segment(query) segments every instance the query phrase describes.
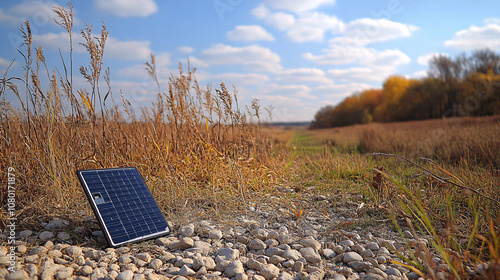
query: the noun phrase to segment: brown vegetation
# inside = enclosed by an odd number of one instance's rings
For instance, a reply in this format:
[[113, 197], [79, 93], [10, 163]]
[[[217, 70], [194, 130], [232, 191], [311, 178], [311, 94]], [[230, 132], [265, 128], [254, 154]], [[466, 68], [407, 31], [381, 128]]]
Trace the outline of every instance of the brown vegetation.
[[464, 54], [459, 56], [455, 59], [440, 55], [432, 58], [428, 77], [419, 80], [406, 78], [401, 76], [390, 76], [384, 83], [382, 89], [370, 89], [346, 98], [339, 105], [322, 107], [316, 114], [311, 128], [321, 128], [345, 126], [355, 124], [364, 124], [372, 122], [387, 122], [432, 119], [444, 117], [500, 115], [500, 55], [486, 49], [475, 51], [468, 57]]
[[[87, 88], [73, 89], [71, 72], [47, 68], [42, 47], [33, 50], [30, 25], [27, 20], [22, 30], [24, 38], [25, 78], [9, 77], [7, 72], [1, 82], [1, 152], [0, 168], [4, 177], [8, 167], [14, 167], [16, 176], [18, 216], [35, 225], [40, 221], [35, 218], [41, 215], [69, 215], [75, 208], [89, 210], [76, 176], [77, 169], [129, 166], [137, 166], [149, 185], [157, 202], [167, 213], [194, 204], [199, 206], [210, 205], [203, 214], [217, 216], [227, 208], [219, 204], [230, 204], [234, 210], [244, 206], [248, 190], [265, 188], [277, 179], [274, 170], [280, 169], [276, 166], [282, 154], [272, 153], [280, 144], [271, 145], [267, 131], [259, 126], [260, 105], [256, 99], [248, 106], [239, 106], [236, 92], [232, 93], [222, 83], [219, 89], [203, 88], [199, 86], [194, 75], [195, 71], [188, 66], [186, 72], [179, 64], [179, 75], [171, 77], [166, 89], [161, 88], [157, 78], [154, 55], [146, 65], [147, 72], [158, 85], [157, 100], [150, 109], [144, 109], [138, 117], [125, 94], [121, 94], [121, 105], [115, 104], [109, 84], [110, 69], [103, 70], [103, 55], [108, 33], [104, 24], [98, 37], [92, 33], [92, 25], [81, 31], [90, 59], [89, 65], [80, 67], [80, 72], [89, 84]], [[70, 9], [55, 8], [61, 26], [71, 35], [73, 14]], [[5, 98], [6, 94], [15, 94], [22, 105], [21, 109], [12, 108]], [[49, 83], [49, 88], [43, 89], [44, 82]], [[63, 64], [66, 71], [66, 60]]]

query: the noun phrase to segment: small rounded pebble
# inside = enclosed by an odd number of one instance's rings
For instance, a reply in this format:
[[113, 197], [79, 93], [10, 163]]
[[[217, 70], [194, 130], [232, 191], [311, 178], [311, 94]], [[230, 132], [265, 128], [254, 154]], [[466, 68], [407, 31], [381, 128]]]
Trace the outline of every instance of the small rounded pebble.
[[272, 264], [266, 264], [265, 266], [264, 264], [260, 272], [260, 273], [266, 280], [270, 280], [278, 276], [279, 272], [279, 268]]
[[86, 265], [82, 267], [80, 271], [82, 275], [87, 276], [91, 274], [92, 274], [93, 270], [92, 266]]
[[254, 251], [262, 250], [266, 249], [267, 246], [266, 245], [261, 239], [255, 239], [249, 242], [248, 247], [250, 250], [256, 250]]
[[214, 229], [209, 232], [209, 238], [213, 240], [220, 240], [223, 236], [223, 235], [222, 231], [218, 230], [219, 229]]
[[192, 237], [194, 234], [194, 228], [195, 228], [194, 224], [187, 224], [189, 225], [182, 226], [179, 228], [178, 233], [185, 237]]
[[30, 279], [29, 275], [23, 270], [18, 270], [20, 271], [16, 271], [9, 274], [4, 278], [7, 280], [26, 280]]
[[132, 279], [134, 275], [134, 273], [130, 270], [126, 270], [122, 272], [116, 277], [116, 280], [132, 280]]
[[39, 234], [38, 238], [41, 240], [48, 240], [54, 237], [54, 234], [52, 232], [48, 231], [43, 231]]
[[74, 269], [71, 267], [62, 267], [64, 268], [60, 268], [55, 275], [55, 278], [58, 279], [65, 279], [70, 277], [73, 273]]
[[73, 258], [77, 257], [77, 256], [82, 254], [82, 249], [80, 247], [76, 246], [71, 246], [66, 249], [66, 254], [71, 257]]
[[354, 252], [348, 252], [344, 254], [343, 261], [345, 263], [349, 263], [353, 261], [363, 261], [363, 259], [358, 253]]
[[29, 237], [34, 233], [30, 230], [24, 230], [20, 232], [19, 235], [20, 238], [27, 238]]

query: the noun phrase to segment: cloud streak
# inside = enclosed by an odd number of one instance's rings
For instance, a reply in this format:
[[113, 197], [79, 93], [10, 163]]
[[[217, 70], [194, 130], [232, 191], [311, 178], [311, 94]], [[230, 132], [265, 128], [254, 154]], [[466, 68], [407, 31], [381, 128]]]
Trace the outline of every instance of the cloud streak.
[[[449, 40], [445, 41], [445, 46], [461, 50], [472, 50], [484, 48], [489, 48], [495, 50], [500, 50], [500, 23], [491, 23], [482, 27], [472, 26], [470, 28], [456, 32], [453, 38]], [[491, 19], [488, 21], [491, 22]]]
[[158, 11], [158, 7], [156, 3], [152, 0], [143, 0], [139, 1], [133, 0], [96, 0], [94, 6], [99, 10], [121, 17], [145, 17], [155, 13]]
[[226, 34], [227, 38], [233, 41], [241, 41], [245, 42], [258, 41], [275, 41], [274, 37], [263, 28], [258, 25], [240, 25], [235, 27], [235, 29], [227, 32]]

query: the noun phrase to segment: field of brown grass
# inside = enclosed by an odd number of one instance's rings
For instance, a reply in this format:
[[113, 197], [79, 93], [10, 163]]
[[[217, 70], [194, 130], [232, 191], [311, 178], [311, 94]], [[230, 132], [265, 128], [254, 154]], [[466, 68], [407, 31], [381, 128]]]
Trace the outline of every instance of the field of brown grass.
[[[325, 193], [360, 194], [365, 197], [367, 203], [376, 209], [382, 209], [383, 216], [392, 218], [396, 225], [406, 225], [420, 229], [421, 234], [431, 237], [437, 250], [450, 261], [450, 266], [455, 268], [456, 276], [465, 274], [465, 263], [477, 263], [481, 257], [498, 261], [500, 238], [500, 174], [499, 170], [500, 120], [497, 115], [491, 117], [442, 119], [399, 123], [371, 124], [321, 130], [297, 131], [290, 143], [296, 154], [293, 165], [295, 182], [321, 190]], [[435, 266], [420, 259], [420, 263], [429, 271]]]
[[500, 120], [500, 116], [491, 116], [489, 117], [469, 117], [392, 123], [376, 123], [364, 125], [357, 125], [348, 127], [317, 130], [316, 135], [332, 144], [345, 147], [356, 147], [363, 152], [390, 152], [412, 157], [428, 157], [442, 162], [462, 164], [480, 165], [498, 170], [500, 166]]

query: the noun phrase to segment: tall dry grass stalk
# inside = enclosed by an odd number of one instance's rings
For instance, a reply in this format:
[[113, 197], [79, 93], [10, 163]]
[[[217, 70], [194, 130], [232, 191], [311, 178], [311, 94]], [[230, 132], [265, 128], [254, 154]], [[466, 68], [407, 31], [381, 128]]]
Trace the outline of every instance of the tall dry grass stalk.
[[[222, 82], [220, 89], [201, 88], [195, 77], [195, 70], [188, 65], [186, 71], [179, 63], [179, 75], [169, 77], [168, 88], [162, 88], [158, 80], [154, 54], [145, 66], [147, 72], [158, 85], [157, 100], [152, 108], [143, 109], [139, 118], [122, 92], [122, 108], [109, 102], [113, 100], [110, 85], [110, 70], [106, 69], [103, 76], [103, 55], [109, 33], [103, 23], [99, 37], [94, 36], [92, 26], [87, 25], [80, 33], [84, 40], [83, 44], [90, 58], [89, 66], [80, 66], [80, 73], [88, 83], [88, 88], [75, 89], [73, 85], [72, 32], [74, 17], [71, 4], [68, 8], [58, 7], [54, 9], [58, 24], [69, 33], [69, 70], [61, 53], [64, 72], [47, 68], [42, 46], [33, 51], [31, 27], [27, 20], [21, 31], [24, 38], [23, 50], [18, 50], [24, 58], [25, 78], [9, 77], [6, 72], [1, 82], [0, 94], [2, 98], [1, 129], [0, 159], [1, 171], [11, 166], [16, 169], [19, 189], [17, 196], [20, 217], [27, 217], [28, 222], [38, 223], [36, 217], [46, 214], [67, 216], [76, 209], [89, 209], [75, 173], [77, 169], [128, 166], [137, 166], [147, 181], [160, 207], [169, 213], [178, 212], [188, 206], [198, 206], [200, 213], [213, 216], [222, 214], [228, 207], [233, 210], [244, 209], [246, 196], [249, 190], [265, 188], [277, 180], [276, 161], [270, 159], [271, 142], [259, 124], [258, 101], [253, 102], [255, 110], [242, 111], [239, 106], [236, 91], [230, 92]], [[15, 94], [21, 104], [21, 109], [12, 108], [5, 100], [5, 94]], [[249, 114], [257, 115], [257, 123], [251, 122]], [[108, 90], [103, 92], [102, 79]]]

